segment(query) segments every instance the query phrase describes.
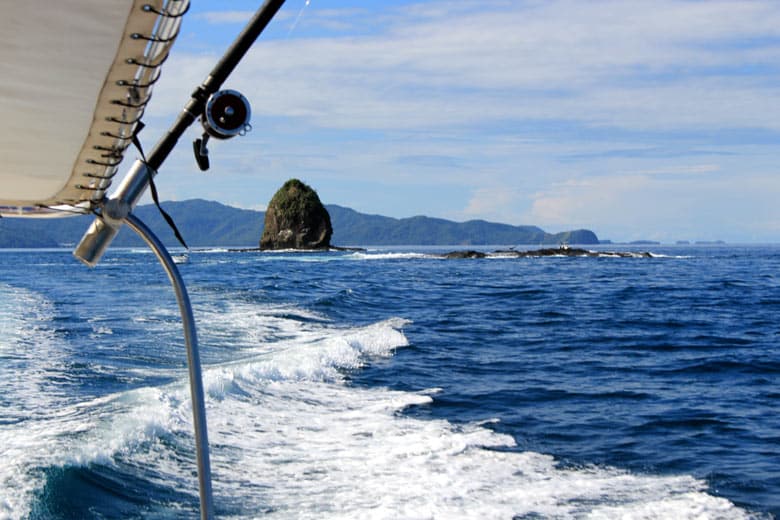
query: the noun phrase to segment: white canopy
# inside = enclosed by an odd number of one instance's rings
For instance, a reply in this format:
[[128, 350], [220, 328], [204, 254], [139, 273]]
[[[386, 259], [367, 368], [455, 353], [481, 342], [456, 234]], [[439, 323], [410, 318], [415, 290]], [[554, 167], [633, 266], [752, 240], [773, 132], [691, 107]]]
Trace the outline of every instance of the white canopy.
[[69, 0], [65, 2], [51, 2], [47, 0], [4, 2], [0, 22], [0, 216], [58, 215], [88, 212], [104, 197], [151, 94], [151, 90], [178, 30], [181, 15], [187, 10], [190, 0]]

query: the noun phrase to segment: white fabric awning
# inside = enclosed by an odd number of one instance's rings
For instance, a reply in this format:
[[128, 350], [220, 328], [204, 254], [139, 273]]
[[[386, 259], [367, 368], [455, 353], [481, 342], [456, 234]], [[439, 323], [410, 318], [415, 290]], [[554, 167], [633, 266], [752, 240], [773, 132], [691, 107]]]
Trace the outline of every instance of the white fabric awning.
[[26, 0], [4, 4], [0, 21], [0, 196], [0, 214], [8, 216], [53, 215], [89, 211], [104, 197], [151, 94], [151, 90], [178, 30], [182, 14], [187, 10], [190, 0], [69, 0], [65, 2], [51, 2], [47, 0]]

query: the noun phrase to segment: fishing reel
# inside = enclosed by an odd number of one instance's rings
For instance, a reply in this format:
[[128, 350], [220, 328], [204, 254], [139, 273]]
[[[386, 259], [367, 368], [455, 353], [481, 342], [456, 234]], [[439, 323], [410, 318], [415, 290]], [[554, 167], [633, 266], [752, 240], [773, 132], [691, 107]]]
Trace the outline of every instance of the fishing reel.
[[207, 143], [210, 137], [222, 140], [228, 139], [238, 135], [244, 135], [253, 128], [249, 122], [251, 117], [251, 108], [247, 99], [240, 93], [234, 90], [221, 90], [211, 95], [207, 101], [200, 119], [204, 130], [202, 137], [193, 141], [193, 148], [196, 161], [201, 171], [207, 171], [210, 165], [208, 154]]

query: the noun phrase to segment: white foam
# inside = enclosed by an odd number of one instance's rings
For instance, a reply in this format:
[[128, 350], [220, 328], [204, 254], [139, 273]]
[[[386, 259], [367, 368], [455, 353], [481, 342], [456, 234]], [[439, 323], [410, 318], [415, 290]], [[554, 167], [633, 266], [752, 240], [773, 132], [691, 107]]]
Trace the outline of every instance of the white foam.
[[227, 315], [244, 330], [267, 326], [290, 335], [249, 359], [208, 370], [205, 377], [211, 398], [208, 411], [212, 442], [217, 446], [212, 455], [216, 495], [234, 506], [233, 518], [253, 518], [257, 509], [270, 509], [265, 518], [511, 518], [533, 513], [552, 518], [606, 517], [649, 518], [748, 518], [747, 514], [723, 499], [707, 495], [705, 483], [687, 476], [669, 477], [635, 475], [611, 468], [560, 468], [553, 457], [535, 453], [514, 451], [514, 439], [487, 428], [497, 420], [490, 418], [470, 425], [455, 425], [443, 420], [420, 420], [398, 414], [407, 406], [427, 406], [442, 389], [429, 389], [415, 393], [376, 388], [354, 388], [346, 384], [341, 371], [358, 368], [377, 356], [387, 356], [408, 342], [400, 330], [408, 323], [398, 318], [355, 329], [339, 329], [326, 321], [286, 322], [290, 310], [271, 316], [252, 316], [243, 305], [231, 304]]
[[[141, 388], [79, 403], [44, 403], [39, 416], [0, 426], [0, 518], [23, 518], [29, 515], [32, 498], [44, 483], [43, 468], [97, 462], [108, 464], [126, 457], [156, 470], [152, 472], [166, 485], [184, 481], [183, 487], [194, 490], [191, 466], [174, 463], [181, 458], [170, 454], [170, 447], [158, 439], [173, 436], [186, 444], [191, 442], [191, 407], [186, 380], [182, 376], [180, 382], [162, 387]], [[235, 304], [220, 315], [236, 325], [238, 345], [253, 355], [244, 361], [206, 369], [203, 377], [209, 393], [209, 410], [222, 403], [239, 403], [246, 394], [239, 386], [256, 389], [286, 381], [293, 383], [343, 380], [343, 371], [360, 367], [370, 358], [389, 356], [395, 348], [406, 345], [406, 339], [399, 330], [406, 322], [396, 319], [358, 328], [335, 328], [326, 323], [308, 323], [317, 316], [295, 309], [277, 309], [268, 316], [247, 313], [247, 305]], [[14, 396], [7, 396], [20, 406], [17, 415], [21, 418], [32, 408], [24, 405], [25, 399], [43, 403], [47, 394], [36, 387], [27, 388], [13, 385]], [[3, 345], [6, 351], [10, 349], [6, 338], [25, 335], [18, 332], [31, 322], [12, 309], [4, 313]], [[261, 349], [256, 343], [257, 337], [250, 334], [241, 335], [259, 325], [266, 325], [277, 335], [281, 332], [284, 337], [270, 348]], [[7, 420], [15, 415], [3, 408], [2, 419]], [[30, 357], [37, 360], [41, 353], [39, 347]], [[158, 375], [166, 370], [157, 368], [151, 371]], [[30, 374], [25, 372], [25, 379], [31, 382]], [[43, 356], [50, 363], [52, 356]], [[24, 305], [31, 308], [29, 300]]]
[[[198, 309], [202, 348], [215, 345], [232, 350], [238, 360], [207, 367], [204, 372], [215, 497], [226, 518], [262, 518], [415, 519], [496, 519], [535, 514], [545, 518], [749, 518], [748, 514], [726, 500], [709, 495], [703, 482], [688, 476], [639, 475], [604, 467], [562, 468], [550, 455], [516, 451], [514, 439], [489, 429], [495, 418], [459, 425], [444, 420], [420, 419], [399, 413], [410, 406], [428, 406], [441, 389], [408, 392], [351, 386], [347, 374], [373, 361], [389, 356], [409, 343], [401, 330], [409, 322], [396, 318], [360, 327], [338, 327], [323, 317], [292, 307], [274, 310], [248, 302], [215, 303]], [[176, 383], [130, 391], [60, 407], [45, 417], [19, 425], [0, 425], [0, 518], [22, 518], [28, 515], [31, 498], [43, 479], [34, 469], [56, 465], [130, 461], [152, 482], [187, 492], [195, 502], [189, 393], [183, 372]]]
[[215, 254], [213, 253], [225, 253], [229, 251], [230, 250], [226, 248], [212, 247], [210, 248], [196, 249], [189, 251], [192, 253]]
[[400, 330], [408, 321], [399, 319], [392, 319], [364, 327], [352, 329], [341, 329], [333, 327], [299, 325], [294, 336], [290, 333], [296, 326], [279, 327], [278, 322], [292, 321], [276, 319], [274, 323], [277, 331], [281, 328], [290, 337], [278, 341], [272, 345], [254, 349], [255, 355], [208, 370], [204, 376], [206, 388], [214, 396], [220, 396], [224, 389], [239, 383], [253, 385], [263, 381], [330, 382], [343, 381], [344, 371], [358, 369], [371, 359], [390, 356], [396, 348], [408, 345], [408, 341]]
[[375, 252], [355, 252], [348, 256], [351, 258], [363, 260], [392, 260], [415, 259], [433, 259], [440, 258], [439, 256], [430, 254], [414, 252], [385, 252], [381, 253]]
[[687, 259], [694, 258], [693, 256], [689, 255], [670, 255], [650, 252], [649, 255], [653, 258], [662, 258], [683, 259]]
[[0, 284], [0, 518], [15, 516], [22, 517], [28, 514], [29, 498], [41, 481], [28, 473], [29, 465], [25, 463], [43, 446], [51, 445], [53, 439], [48, 429], [40, 429], [35, 426], [53, 411], [60, 410], [66, 399], [50, 379], [62, 375], [64, 354], [58, 344], [55, 334], [49, 327], [52, 317], [52, 304], [39, 294], [23, 289]]
[[530, 452], [500, 451], [514, 446], [513, 438], [495, 433], [479, 424], [457, 426], [442, 420], [418, 420], [396, 414], [406, 406], [428, 404], [430, 396], [379, 389], [356, 389], [324, 382], [299, 385], [287, 380], [272, 383], [250, 399], [227, 402], [210, 410], [215, 443], [231, 447], [214, 451], [215, 489], [232, 503], [249, 504], [233, 512], [236, 518], [252, 518], [251, 508], [270, 507], [269, 518], [506, 518], [534, 514], [547, 518], [748, 518], [747, 514], [722, 499], [706, 495], [704, 484], [690, 477], [662, 477], [634, 475], [608, 468], [560, 469], [552, 457]]

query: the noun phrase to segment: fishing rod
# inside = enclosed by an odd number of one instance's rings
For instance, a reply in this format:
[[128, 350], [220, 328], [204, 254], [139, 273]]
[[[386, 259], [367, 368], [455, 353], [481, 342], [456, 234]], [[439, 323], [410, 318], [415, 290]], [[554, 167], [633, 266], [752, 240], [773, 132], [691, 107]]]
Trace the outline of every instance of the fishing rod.
[[[225, 139], [241, 133], [248, 126], [249, 106], [244, 97], [234, 91], [217, 92], [286, 0], [266, 0], [245, 27], [202, 83], [195, 90], [175, 121], [164, 136], [155, 145], [145, 160], [136, 160], [112, 196], [100, 204], [100, 211], [74, 251], [74, 256], [92, 268], [98, 263], [118, 232], [125, 218], [133, 210], [155, 175], [188, 127], [200, 117], [203, 121], [206, 132], [204, 140], [209, 136]], [[214, 112], [206, 112], [206, 107], [222, 113], [213, 118]], [[200, 146], [205, 152], [205, 146], [202, 141]]]
[[100, 204], [100, 211], [74, 251], [76, 257], [91, 267], [97, 264], [123, 224], [126, 224], [142, 238], [157, 256], [174, 288], [182, 319], [186, 347], [192, 405], [201, 519], [208, 520], [214, 518], [214, 511], [204, 393], [196, 330], [191, 304], [183, 281], [170, 255], [161, 241], [132, 212], [148, 186], [152, 186], [152, 195], [159, 207], [153, 178], [188, 127], [200, 117], [205, 130], [203, 139], [195, 142], [196, 159], [202, 170], [205, 142], [209, 136], [225, 139], [238, 135], [248, 127], [250, 113], [249, 104], [243, 96], [234, 91], [219, 91], [223, 83], [232, 72], [286, 0], [267, 0], [258, 10], [206, 78], [195, 90], [172, 126], [145, 158], [134, 133], [132, 137], [143, 157], [135, 161], [114, 194]]

